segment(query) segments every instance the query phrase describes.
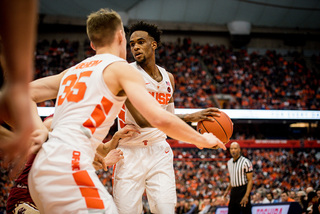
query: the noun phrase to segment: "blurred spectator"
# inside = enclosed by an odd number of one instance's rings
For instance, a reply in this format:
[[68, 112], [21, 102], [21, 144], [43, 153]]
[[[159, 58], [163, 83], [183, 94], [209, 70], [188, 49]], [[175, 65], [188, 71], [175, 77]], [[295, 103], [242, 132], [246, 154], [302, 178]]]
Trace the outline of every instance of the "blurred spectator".
[[254, 201], [251, 202], [254, 204], [259, 204], [263, 203], [263, 199], [262, 194], [260, 191], [257, 191], [255, 194]]
[[308, 204], [307, 213], [310, 214], [319, 214], [320, 212], [320, 204], [319, 197], [318, 197], [316, 192], [314, 191], [312, 191], [308, 193]]
[[289, 192], [285, 190], [285, 191], [282, 192], [280, 196], [281, 196], [281, 202], [294, 202], [295, 200], [289, 197]]
[[189, 209], [188, 204], [189, 203], [184, 200], [178, 200], [176, 207], [176, 212], [174, 213], [178, 214], [182, 214], [186, 213]]
[[273, 189], [275, 190], [272, 190], [274, 200], [273, 198], [273, 202], [275, 203], [279, 203], [281, 200], [280, 196], [281, 192], [281, 190], [277, 189]]
[[190, 202], [190, 208], [186, 214], [198, 214], [199, 210], [199, 200], [195, 199], [196, 200], [191, 199]]
[[313, 192], [314, 190], [315, 189], [311, 186], [309, 186], [306, 188], [306, 192], [308, 195], [309, 192]]
[[201, 211], [197, 213], [201, 214], [205, 214], [208, 213], [209, 210], [211, 206], [211, 201], [209, 197], [205, 197], [200, 205], [200, 209], [198, 210]]
[[295, 200], [296, 196], [296, 192], [293, 190], [292, 189], [289, 193], [289, 197]]
[[297, 194], [297, 199], [296, 201], [298, 202], [302, 209], [302, 213], [306, 213], [308, 205], [308, 202], [306, 198], [307, 195], [306, 192], [301, 190], [302, 191], [298, 191]]
[[273, 194], [271, 191], [266, 193], [266, 198], [265, 196], [262, 202], [263, 203], [274, 203]]

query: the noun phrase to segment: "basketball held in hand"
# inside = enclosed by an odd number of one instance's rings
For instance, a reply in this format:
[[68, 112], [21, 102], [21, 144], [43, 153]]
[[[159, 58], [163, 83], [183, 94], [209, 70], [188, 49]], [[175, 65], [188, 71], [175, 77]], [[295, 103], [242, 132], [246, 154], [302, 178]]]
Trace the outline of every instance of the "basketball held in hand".
[[[221, 140], [224, 144], [228, 143], [233, 133], [233, 125], [232, 121], [229, 116], [225, 113], [221, 111], [220, 112], [220, 117], [211, 117], [215, 120], [213, 121], [199, 121], [197, 124], [197, 131], [202, 134], [208, 132], [206, 133], [211, 133]], [[218, 149], [215, 147], [213, 147], [213, 149]]]

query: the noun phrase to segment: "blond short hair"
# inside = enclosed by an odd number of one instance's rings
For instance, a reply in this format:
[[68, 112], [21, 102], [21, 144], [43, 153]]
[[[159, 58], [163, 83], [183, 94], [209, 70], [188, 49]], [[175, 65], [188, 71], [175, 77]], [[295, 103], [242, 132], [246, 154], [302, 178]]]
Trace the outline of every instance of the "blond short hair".
[[120, 15], [116, 12], [112, 10], [108, 9], [100, 9], [99, 11], [91, 13], [88, 17], [87, 20], [87, 34], [90, 40], [94, 45], [94, 46], [99, 47], [107, 45], [110, 45], [113, 41], [117, 30], [123, 28], [122, 21]]

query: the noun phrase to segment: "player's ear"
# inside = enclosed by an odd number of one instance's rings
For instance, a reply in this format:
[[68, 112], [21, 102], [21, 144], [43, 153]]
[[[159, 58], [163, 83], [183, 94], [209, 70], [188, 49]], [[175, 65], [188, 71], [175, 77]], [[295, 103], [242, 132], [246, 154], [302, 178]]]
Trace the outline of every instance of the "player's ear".
[[156, 50], [158, 46], [156, 41], [152, 41], [151, 45], [152, 45], [153, 50]]
[[96, 50], [94, 45], [91, 41], [90, 44], [90, 45], [93, 50]]
[[117, 40], [120, 42], [118, 43], [122, 43], [125, 37], [125, 34], [123, 30], [119, 30], [119, 32], [118, 30], [116, 34]]

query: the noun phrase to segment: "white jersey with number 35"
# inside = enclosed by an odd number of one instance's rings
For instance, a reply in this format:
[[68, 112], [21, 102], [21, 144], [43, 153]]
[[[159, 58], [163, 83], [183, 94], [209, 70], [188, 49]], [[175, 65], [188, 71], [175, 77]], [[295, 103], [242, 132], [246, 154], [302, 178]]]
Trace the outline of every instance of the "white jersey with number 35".
[[56, 138], [73, 146], [75, 150], [86, 151], [92, 150], [93, 155], [96, 148], [102, 141], [108, 132], [121, 108], [126, 98], [127, 97], [117, 97], [109, 90], [103, 79], [103, 72], [106, 67], [112, 63], [118, 61], [125, 61], [122, 59], [110, 54], [100, 54], [87, 59], [69, 69], [61, 80], [60, 87], [57, 97], [54, 116], [52, 124], [53, 131], [50, 134], [50, 138]]

